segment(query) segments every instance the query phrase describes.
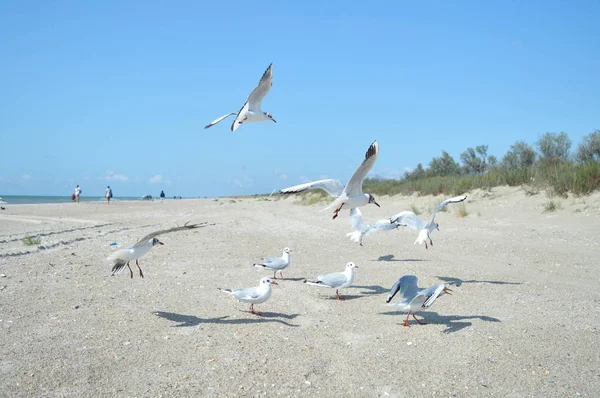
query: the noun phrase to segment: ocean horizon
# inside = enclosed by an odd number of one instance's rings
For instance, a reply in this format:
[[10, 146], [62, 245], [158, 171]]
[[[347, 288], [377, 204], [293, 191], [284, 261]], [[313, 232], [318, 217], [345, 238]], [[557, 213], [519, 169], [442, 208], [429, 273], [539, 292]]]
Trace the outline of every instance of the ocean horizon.
[[[48, 195], [5, 195], [0, 197], [0, 204], [12, 205], [23, 204], [51, 204], [68, 203], [72, 202], [71, 195], [58, 196]], [[106, 199], [102, 196], [80, 196], [80, 202], [92, 202], [105, 201]], [[113, 197], [110, 201], [121, 201], [126, 200], [141, 201], [141, 197]]]

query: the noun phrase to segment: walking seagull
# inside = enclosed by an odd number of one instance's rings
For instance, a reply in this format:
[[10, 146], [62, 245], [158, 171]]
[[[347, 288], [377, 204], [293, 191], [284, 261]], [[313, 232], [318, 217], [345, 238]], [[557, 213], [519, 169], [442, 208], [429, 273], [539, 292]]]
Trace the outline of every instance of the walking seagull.
[[251, 303], [249, 309], [253, 314], [260, 315], [260, 313], [254, 310], [254, 304], [258, 304], [266, 302], [271, 297], [271, 285], [277, 285], [277, 283], [266, 276], [265, 278], [260, 279], [259, 286], [255, 287], [232, 289], [226, 289], [218, 288], [221, 292], [227, 293], [235, 297], [239, 302]]
[[310, 189], [322, 189], [336, 199], [331, 204], [321, 211], [327, 210], [333, 207], [336, 207], [334, 211], [333, 219], [337, 218], [339, 212], [344, 205], [347, 208], [353, 208], [366, 205], [372, 203], [380, 207], [373, 196], [370, 194], [363, 193], [362, 188], [363, 181], [373, 166], [377, 158], [379, 147], [377, 141], [374, 141], [366, 152], [364, 161], [356, 170], [344, 188], [340, 181], [335, 179], [325, 179], [293, 186], [279, 191], [283, 194], [291, 194], [301, 192]]
[[[425, 288], [419, 288], [417, 284], [418, 277], [412, 275], [404, 275], [395, 284], [390, 291], [386, 302], [389, 306], [393, 306], [403, 312], [407, 312], [407, 317], [404, 322], [404, 327], [409, 327], [408, 319], [411, 314], [418, 324], [422, 325], [426, 324], [416, 318], [415, 313], [431, 306], [437, 298], [444, 294], [451, 294], [452, 290], [447, 287], [443, 284], [438, 284]], [[391, 304], [389, 304], [392, 299], [398, 292], [400, 297], [403, 301]]]
[[276, 273], [279, 272], [282, 279], [284, 279], [282, 271], [290, 264], [290, 252], [294, 251], [292, 250], [287, 247], [283, 249], [283, 253], [281, 257], [270, 257], [264, 258], [262, 263], [255, 263], [253, 267], [261, 268], [270, 269], [274, 271], [273, 279], [276, 279]]
[[427, 240], [428, 238], [431, 245], [433, 245], [430, 235], [436, 228], [439, 232], [439, 225], [434, 222], [436, 214], [447, 205], [451, 203], [458, 203], [467, 199], [467, 195], [450, 198], [438, 205], [432, 214], [430, 220], [426, 222], [420, 218], [414, 213], [410, 211], [404, 211], [395, 215], [390, 218], [390, 223], [395, 223], [403, 226], [407, 226], [420, 231], [414, 244], [425, 244], [426, 249], [428, 249]]
[[230, 116], [235, 115], [237, 116], [231, 126], [231, 132], [235, 131], [242, 123], [257, 122], [262, 122], [268, 120], [276, 122], [270, 113], [261, 111], [261, 103], [269, 91], [272, 85], [272, 65], [271, 63], [262, 76], [257, 87], [251, 92], [243, 106], [237, 113], [235, 112], [229, 113], [213, 121], [204, 127], [206, 129], [220, 122]]
[[396, 223], [391, 223], [389, 219], [378, 220], [375, 224], [364, 224], [361, 212], [359, 208], [352, 208], [350, 212], [350, 223], [354, 231], [346, 234], [351, 240], [361, 245], [362, 246], [363, 237], [380, 232], [390, 231], [397, 228], [401, 225]]
[[352, 285], [353, 280], [354, 276], [354, 269], [359, 267], [352, 262], [348, 262], [345, 267], [344, 272], [340, 272], [320, 275], [314, 280], [305, 280], [304, 283], [317, 286], [332, 288], [336, 288], [336, 294], [338, 301], [343, 301], [339, 294], [339, 289], [346, 288]]
[[178, 231], [194, 229], [206, 226], [206, 223], [199, 224], [187, 225], [153, 232], [145, 236], [134, 244], [126, 248], [117, 250], [110, 254], [107, 260], [113, 264], [111, 277], [122, 272], [126, 265], [130, 271], [130, 277], [133, 278], [133, 272], [129, 264], [130, 261], [135, 260], [141, 277], [144, 277], [142, 270], [139, 264], [138, 259], [149, 251], [156, 245], [165, 245], [156, 236]]

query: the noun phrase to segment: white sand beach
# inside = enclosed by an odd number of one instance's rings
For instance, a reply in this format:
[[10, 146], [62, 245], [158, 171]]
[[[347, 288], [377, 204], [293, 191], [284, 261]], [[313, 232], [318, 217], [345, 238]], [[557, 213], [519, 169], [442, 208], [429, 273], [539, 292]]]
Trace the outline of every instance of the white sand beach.
[[[333, 221], [330, 212], [317, 212], [325, 205], [303, 206], [294, 198], [196, 199], [146, 202], [78, 203], [9, 206], [0, 215], [0, 396], [63, 397], [302, 396], [386, 396], [531, 397], [600, 396], [600, 193], [581, 198], [555, 199], [563, 208], [544, 214], [545, 194], [529, 196], [521, 189], [504, 187], [468, 193], [466, 217], [457, 217], [454, 205], [436, 216], [441, 228], [432, 235], [434, 247], [413, 245], [417, 231], [405, 228], [364, 238], [362, 247], [350, 241], [347, 208]], [[427, 325], [401, 326], [406, 315], [384, 305], [388, 290], [405, 273], [418, 276], [421, 287], [445, 281], [455, 293], [439, 298], [431, 308], [416, 315]], [[112, 251], [111, 241], [124, 248], [152, 231], [189, 222], [215, 222], [214, 226], [161, 236], [164, 246], [156, 247], [139, 260], [146, 278], [126, 272], [112, 277], [106, 258]], [[251, 267], [264, 256], [278, 256], [285, 246], [293, 249], [291, 263], [266, 303], [255, 306], [264, 316], [250, 314], [247, 306], [216, 289], [253, 286], [273, 272]], [[371, 205], [361, 208], [366, 223], [388, 217], [415, 204], [426, 216], [443, 197], [377, 197], [381, 209]], [[305, 285], [302, 280], [324, 273], [342, 271], [349, 260], [357, 264], [354, 286], [339, 292], [346, 301], [336, 301], [334, 290]], [[24, 246], [24, 236], [40, 237], [40, 246]]]

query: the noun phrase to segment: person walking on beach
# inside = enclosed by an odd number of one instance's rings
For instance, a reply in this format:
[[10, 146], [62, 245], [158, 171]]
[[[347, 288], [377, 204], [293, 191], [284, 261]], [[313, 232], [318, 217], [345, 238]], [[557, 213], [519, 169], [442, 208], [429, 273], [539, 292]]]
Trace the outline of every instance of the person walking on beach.
[[164, 190], [161, 190], [160, 197], [162, 202], [164, 200], [165, 196]]
[[105, 193], [105, 197], [107, 200], [107, 204], [110, 204], [110, 199], [111, 199], [113, 195], [112, 196], [112, 191], [110, 187], [111, 186], [107, 186], [106, 192]]
[[80, 200], [80, 195], [82, 191], [82, 189], [77, 185], [74, 192], [75, 198], [75, 200], [78, 204]]

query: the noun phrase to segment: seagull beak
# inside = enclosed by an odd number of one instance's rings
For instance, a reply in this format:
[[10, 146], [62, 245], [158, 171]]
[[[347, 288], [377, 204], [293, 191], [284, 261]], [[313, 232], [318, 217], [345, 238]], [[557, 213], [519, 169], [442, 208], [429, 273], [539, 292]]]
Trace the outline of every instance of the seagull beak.
[[271, 117], [271, 119], [273, 122], [277, 123], [276, 120]]
[[375, 201], [372, 202], [377, 206], [380, 207], [380, 205]]
[[271, 284], [276, 285], [278, 285], [278, 283], [274, 281], [272, 281]]
[[294, 250], [293, 249], [289, 249], [290, 252], [294, 252]]
[[444, 287], [444, 291], [446, 294], [450, 294], [451, 295], [452, 290], [450, 288], [446, 287]]
[[159, 241], [160, 246], [161, 245], [163, 245], [165, 244], [161, 241]]
[[359, 268], [356, 264], [354, 267], [355, 268]]

